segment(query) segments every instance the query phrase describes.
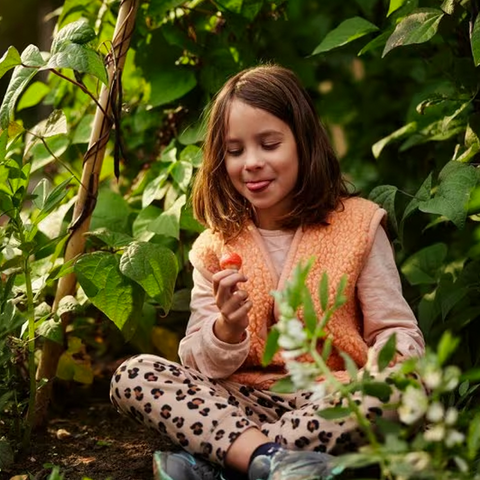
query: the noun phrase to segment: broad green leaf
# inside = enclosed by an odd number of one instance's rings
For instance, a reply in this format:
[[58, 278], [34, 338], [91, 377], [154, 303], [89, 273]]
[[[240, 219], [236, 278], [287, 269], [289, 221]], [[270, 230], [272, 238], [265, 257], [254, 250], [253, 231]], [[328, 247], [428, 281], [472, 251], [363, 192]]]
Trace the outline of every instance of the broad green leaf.
[[270, 387], [271, 392], [282, 393], [291, 393], [296, 391], [296, 389], [295, 385], [291, 379], [292, 378], [288, 376], [277, 381]]
[[37, 329], [37, 333], [41, 336], [57, 343], [63, 346], [64, 339], [63, 330], [61, 322], [53, 319], [50, 319], [43, 322]]
[[[203, 122], [199, 121], [198, 122], [188, 125], [180, 134], [177, 139], [182, 145], [189, 145], [197, 143], [203, 140], [205, 133], [205, 126]], [[197, 164], [193, 166], [198, 166]]]
[[111, 231], [120, 232], [129, 235], [130, 233], [130, 227], [129, 218], [131, 211], [129, 204], [120, 194], [108, 189], [101, 189], [98, 196], [94, 212], [93, 211], [90, 227], [91, 230], [95, 230], [101, 228], [105, 228]]
[[173, 294], [178, 271], [178, 266], [176, 256], [171, 250], [156, 244], [143, 242], [134, 242], [129, 245], [127, 249], [123, 254], [120, 261], [120, 271], [127, 277], [141, 285], [148, 295], [156, 300], [167, 315], [172, 305]]
[[401, 138], [407, 135], [416, 131], [417, 129], [417, 122], [412, 122], [408, 124], [395, 131], [389, 135], [376, 142], [372, 147], [372, 152], [375, 158], [378, 159], [382, 151], [386, 145], [393, 141]]
[[119, 267], [120, 261], [119, 256], [105, 252], [95, 252], [91, 254], [86, 254], [79, 258], [74, 269], [80, 284], [91, 302], [105, 314], [122, 332], [127, 340], [131, 337], [135, 331], [136, 325], [130, 322], [141, 309], [144, 298], [143, 288], [122, 274]]
[[474, 63], [475, 67], [476, 66], [480, 65], [480, 16], [477, 15], [471, 35], [471, 45]]
[[439, 175], [439, 185], [433, 198], [420, 202], [418, 209], [424, 212], [441, 215], [452, 221], [460, 230], [464, 227], [467, 215], [467, 208], [471, 194], [477, 182], [476, 168], [470, 165], [454, 161], [451, 161], [445, 165]]
[[278, 344], [278, 340], [280, 336], [280, 332], [276, 328], [272, 328], [268, 334], [264, 352], [262, 360], [262, 365], [265, 366], [269, 365], [278, 349], [279, 349]]
[[7, 151], [8, 131], [7, 129], [1, 131], [0, 136], [0, 164], [3, 162], [6, 156]]
[[181, 195], [169, 209], [161, 213], [161, 215], [149, 226], [148, 230], [159, 235], [171, 236], [177, 239], [179, 238], [181, 211], [186, 202], [186, 195]]
[[441, 8], [446, 14], [451, 15], [454, 13], [455, 7], [456, 4], [459, 3], [460, 0], [444, 0], [441, 6]]
[[66, 296], [62, 298], [59, 302], [58, 307], [55, 313], [60, 318], [63, 314], [68, 313], [74, 313], [80, 311], [80, 306], [77, 300], [74, 296], [70, 295], [66, 295]]
[[93, 114], [88, 114], [83, 116], [75, 129], [74, 136], [73, 134], [72, 144], [89, 143], [90, 138], [93, 126], [94, 116]]
[[368, 52], [373, 50], [382, 48], [383, 49], [387, 40], [390, 36], [394, 29], [389, 29], [377, 36], [369, 42], [358, 52], [358, 56], [361, 56]]
[[395, 199], [398, 189], [396, 186], [388, 185], [382, 185], [374, 188], [369, 194], [368, 198], [382, 206], [387, 212], [388, 216], [388, 220], [390, 224], [395, 232], [398, 230], [398, 227], [395, 209]]
[[413, 199], [409, 203], [405, 209], [402, 219], [402, 222], [406, 220], [419, 206], [420, 202], [426, 201], [431, 198], [432, 180], [432, 173], [430, 173], [416, 193]]
[[159, 2], [150, 2], [147, 12], [148, 16], [152, 16], [162, 20], [168, 11], [173, 9], [179, 6], [184, 3], [184, 0], [163, 0]]
[[180, 152], [179, 159], [181, 161], [190, 163], [194, 167], [199, 167], [202, 162], [203, 154], [202, 149], [195, 145], [188, 145]]
[[[51, 113], [47, 119], [42, 121], [33, 128], [32, 132], [35, 136], [45, 138], [68, 133], [68, 126], [66, 117], [62, 110], [56, 110]], [[28, 151], [28, 147], [26, 145], [25, 150]]]
[[400, 8], [408, 1], [406, 0], [390, 0], [389, 5], [388, 14], [387, 12], [387, 17]]
[[100, 55], [92, 49], [85, 46], [74, 43], [66, 45], [58, 52], [52, 55], [42, 70], [49, 69], [53, 69], [68, 68], [83, 73], [87, 73], [99, 79], [102, 83], [107, 84], [108, 82], [107, 72], [102, 59]]
[[327, 309], [328, 308], [329, 292], [329, 281], [327, 272], [323, 272], [319, 287], [319, 296], [321, 307], [324, 313]]
[[183, 192], [186, 192], [190, 184], [193, 174], [193, 166], [191, 163], [183, 161], [177, 161], [173, 166], [171, 170], [171, 174], [174, 179], [177, 183], [180, 188]]
[[190, 232], [201, 233], [206, 228], [202, 225], [194, 218], [192, 208], [186, 205], [182, 211], [180, 222], [180, 226], [181, 230], [185, 230]]
[[241, 12], [244, 0], [224, 0], [220, 2], [219, 3], [219, 8], [220, 8], [224, 11], [226, 10], [235, 13], [240, 14]]
[[51, 54], [53, 55], [64, 49], [68, 45], [72, 43], [77, 44], [85, 44], [91, 41], [96, 37], [95, 30], [89, 24], [87, 20], [83, 19], [79, 19], [66, 25], [54, 36], [51, 49]]
[[316, 328], [318, 319], [317, 318], [314, 304], [309, 290], [306, 287], [303, 291], [303, 317], [305, 325], [308, 331], [313, 334]]
[[44, 83], [40, 81], [36, 81], [31, 84], [26, 90], [21, 97], [17, 107], [17, 111], [34, 106], [41, 102], [42, 99], [50, 92], [50, 88]]
[[149, 107], [155, 107], [167, 104], [182, 97], [196, 86], [197, 83], [194, 72], [184, 67], [165, 67], [160, 70], [152, 72], [149, 79], [151, 87], [149, 102]]
[[433, 8], [421, 8], [416, 10], [401, 21], [396, 27], [393, 33], [388, 39], [383, 52], [382, 57], [395, 48], [401, 46], [423, 43], [431, 39], [436, 33], [440, 22], [445, 14], [442, 10]]
[[142, 208], [144, 209], [150, 205], [154, 200], [159, 200], [164, 197], [166, 192], [166, 188], [165, 183], [168, 177], [170, 169], [166, 169], [168, 170], [163, 171], [153, 180], [147, 184], [142, 194]]
[[447, 254], [447, 246], [443, 243], [436, 243], [420, 250], [405, 260], [401, 267], [402, 272], [411, 285], [432, 284], [436, 284], [439, 270], [442, 266]]
[[54, 188], [48, 195], [42, 208], [42, 214], [45, 215], [49, 213], [58, 206], [61, 201], [65, 198], [68, 193], [68, 189], [67, 188], [73, 177], [70, 177], [62, 182]]
[[145, 233], [149, 232], [149, 227], [151, 223], [158, 219], [162, 212], [161, 209], [152, 205], [149, 205], [141, 210], [135, 219], [132, 226], [132, 234], [135, 239], [149, 240], [154, 234], [150, 231], [150, 235], [145, 237]]
[[318, 415], [325, 419], [330, 420], [335, 420], [344, 418], [350, 415], [352, 411], [348, 408], [342, 407], [330, 407], [332, 408], [327, 408], [317, 412]]
[[370, 33], [378, 30], [378, 27], [364, 19], [360, 17], [354, 17], [344, 21], [336, 28], [328, 33], [323, 40], [315, 49], [312, 54], [313, 55], [329, 51], [333, 49], [347, 44]]
[[473, 419], [470, 420], [466, 442], [467, 444], [467, 453], [468, 457], [472, 462], [476, 458], [480, 448], [480, 413], [476, 413]]
[[394, 332], [389, 338], [385, 344], [381, 349], [378, 355], [378, 366], [380, 372], [384, 370], [394, 358], [396, 354], [396, 335]]
[[344, 274], [341, 278], [338, 285], [334, 302], [333, 309], [337, 309], [344, 305], [347, 300], [346, 295], [345, 297], [344, 293], [347, 283], [348, 278], [346, 274]]
[[32, 172], [33, 173], [59, 158], [67, 149], [69, 145], [69, 140], [68, 136], [62, 134], [44, 139], [48, 148], [46, 148], [42, 141], [38, 140], [30, 149], [27, 156], [31, 156]]
[[21, 64], [21, 60], [19, 52], [11, 45], [5, 53], [0, 60], [0, 79], [4, 76], [6, 72], [15, 67]]
[[243, 0], [241, 11], [242, 16], [252, 22], [261, 10], [264, 2], [264, 0]]
[[38, 48], [34, 45], [30, 45], [21, 53], [21, 58], [23, 66], [19, 66], [15, 67], [0, 108], [0, 127], [5, 130], [13, 119], [15, 107], [17, 100], [23, 92], [30, 81], [36, 74], [39, 68], [43, 66], [45, 62]]
[[365, 395], [377, 398], [382, 402], [388, 402], [392, 393], [392, 388], [387, 383], [381, 382], [377, 382], [373, 381], [371, 382], [364, 382], [362, 385], [362, 390]]
[[106, 245], [111, 248], [116, 249], [127, 246], [129, 244], [134, 240], [131, 236], [119, 232], [111, 231], [105, 228], [100, 228], [96, 230], [88, 232], [85, 235], [99, 239], [101, 241]]

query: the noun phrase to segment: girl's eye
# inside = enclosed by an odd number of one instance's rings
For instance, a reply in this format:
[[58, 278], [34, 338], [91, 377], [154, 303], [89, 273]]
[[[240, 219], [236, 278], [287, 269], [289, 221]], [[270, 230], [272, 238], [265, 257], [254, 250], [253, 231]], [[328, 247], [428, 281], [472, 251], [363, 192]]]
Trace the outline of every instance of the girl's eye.
[[280, 144], [281, 143], [275, 143], [271, 144], [265, 144], [261, 147], [266, 150], [273, 150], [277, 148]]
[[238, 150], [227, 150], [227, 154], [231, 156], [239, 156], [241, 155], [243, 151], [240, 149], [236, 149]]

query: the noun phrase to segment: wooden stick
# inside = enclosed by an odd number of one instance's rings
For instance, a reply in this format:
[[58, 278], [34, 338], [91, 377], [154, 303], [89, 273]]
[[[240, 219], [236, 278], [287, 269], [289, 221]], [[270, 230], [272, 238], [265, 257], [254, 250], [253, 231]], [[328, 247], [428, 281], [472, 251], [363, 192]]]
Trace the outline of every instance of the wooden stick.
[[[66, 262], [77, 257], [84, 252], [86, 240], [84, 233], [89, 229], [91, 217], [95, 206], [98, 190], [98, 181], [105, 153], [106, 146], [112, 129], [112, 103], [119, 93], [121, 75], [134, 27], [139, 0], [122, 0], [120, 7], [113, 38], [111, 51], [106, 58], [106, 64], [109, 81], [109, 86], [102, 87], [91, 133], [88, 150], [85, 154], [81, 182], [77, 199], [75, 204], [70, 236], [66, 246], [64, 260]], [[60, 357], [64, 350], [63, 346], [46, 338], [36, 376], [37, 380], [48, 379], [47, 383], [37, 391], [35, 409], [35, 417], [34, 426], [39, 426], [45, 423], [49, 403], [51, 398], [52, 380], [55, 376]], [[75, 294], [76, 284], [76, 275], [72, 273], [60, 278], [57, 288], [53, 306], [53, 312], [57, 309], [60, 301], [64, 296]], [[64, 335], [70, 320], [70, 315], [64, 314], [61, 319]]]

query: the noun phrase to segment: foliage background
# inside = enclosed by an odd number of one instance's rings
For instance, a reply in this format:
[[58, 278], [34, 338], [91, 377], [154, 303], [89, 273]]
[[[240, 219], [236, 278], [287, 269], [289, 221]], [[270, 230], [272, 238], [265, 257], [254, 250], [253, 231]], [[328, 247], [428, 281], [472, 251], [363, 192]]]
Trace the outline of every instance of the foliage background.
[[[61, 257], [55, 250], [72, 220], [72, 206], [78, 185], [75, 179], [35, 235], [30, 259], [35, 280], [37, 348], [45, 337], [68, 345], [57, 372], [60, 378], [87, 383], [94, 381], [92, 359], [116, 360], [134, 352], [154, 352], [176, 360], [176, 348], [188, 319], [188, 301], [192, 275], [187, 252], [201, 228], [192, 217], [188, 199], [192, 178], [201, 160], [202, 119], [209, 100], [228, 77], [239, 70], [263, 62], [277, 62], [296, 71], [311, 94], [328, 130], [346, 176], [365, 197], [369, 195], [389, 210], [389, 228], [407, 299], [418, 317], [428, 344], [433, 347], [447, 328], [460, 337], [462, 346], [453, 360], [463, 367], [478, 366], [479, 268], [480, 244], [478, 170], [478, 68], [471, 33], [477, 14], [474, 1], [354, 0], [348, 2], [301, 0], [150, 1], [141, 2], [123, 76], [122, 135], [125, 152], [118, 181], [113, 174], [115, 135], [110, 141], [100, 179], [100, 192], [91, 225], [87, 253], [75, 268], [82, 288], [76, 298], [75, 317], [64, 338], [57, 336], [55, 312], [51, 311]], [[43, 71], [19, 99], [13, 118], [28, 131], [57, 108], [64, 113], [69, 131], [45, 138], [51, 152], [38, 144], [27, 153], [23, 134], [11, 142], [4, 157], [32, 165], [29, 181], [21, 200], [22, 219], [36, 222], [29, 194], [42, 178], [54, 187], [81, 175], [82, 159], [87, 147], [95, 105], [79, 88]], [[119, 1], [68, 0], [50, 3], [55, 31], [83, 17], [98, 36], [89, 46], [103, 56], [107, 53], [118, 11]], [[431, 28], [418, 44], [396, 48], [382, 57], [386, 40], [400, 21], [418, 8], [432, 8], [444, 15], [438, 28]], [[13, 44], [21, 52], [30, 41], [49, 51], [49, 41], [24, 37], [36, 28], [12, 28], [14, 17], [30, 22], [35, 16], [23, 14], [25, 7], [44, 14], [45, 3], [31, 1], [27, 4], [2, 3], [1, 52]], [[0, 260], [3, 284], [15, 276], [13, 291], [2, 287], [2, 304], [16, 298], [16, 315], [21, 317], [24, 276], [10, 268], [17, 252], [4, 214]], [[329, 40], [327, 34], [354, 16], [366, 19], [378, 28], [343, 42]], [[5, 339], [25, 337], [16, 321], [10, 331], [2, 330], [3, 361], [11, 365], [12, 352], [23, 351]], [[64, 68], [62, 73], [98, 93], [98, 77]], [[151, 262], [145, 272], [128, 260], [138, 247]], [[13, 381], [22, 397], [18, 355], [11, 376], [1, 392], [10, 390]], [[109, 265], [108, 275], [95, 275], [102, 261]], [[9, 74], [2, 79], [0, 86], [5, 92]], [[323, 52], [312, 54], [322, 44]]]

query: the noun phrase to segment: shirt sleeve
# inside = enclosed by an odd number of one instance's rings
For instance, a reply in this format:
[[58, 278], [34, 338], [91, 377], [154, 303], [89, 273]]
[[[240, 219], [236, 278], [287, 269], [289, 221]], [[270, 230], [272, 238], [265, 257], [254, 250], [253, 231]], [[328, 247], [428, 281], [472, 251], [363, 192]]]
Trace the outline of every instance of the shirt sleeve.
[[213, 326], [219, 315], [219, 311], [214, 299], [212, 282], [202, 275], [199, 270], [194, 269], [193, 274], [194, 285], [192, 289], [190, 307], [191, 313], [185, 336], [181, 341], [179, 347], [179, 356], [182, 364], [193, 368], [206, 375], [210, 378], [225, 378], [231, 375], [243, 364], [249, 352], [250, 338], [248, 331], [246, 338], [238, 344], [232, 344], [221, 341], [214, 335]]
[[406, 358], [423, 355], [425, 350], [424, 338], [413, 312], [403, 296], [400, 277], [395, 262], [392, 248], [383, 227], [379, 226], [376, 232], [372, 248], [366, 263], [357, 283], [357, 293], [362, 310], [364, 321], [364, 336], [366, 343], [378, 353], [392, 334], [396, 333], [397, 349], [398, 353]]

